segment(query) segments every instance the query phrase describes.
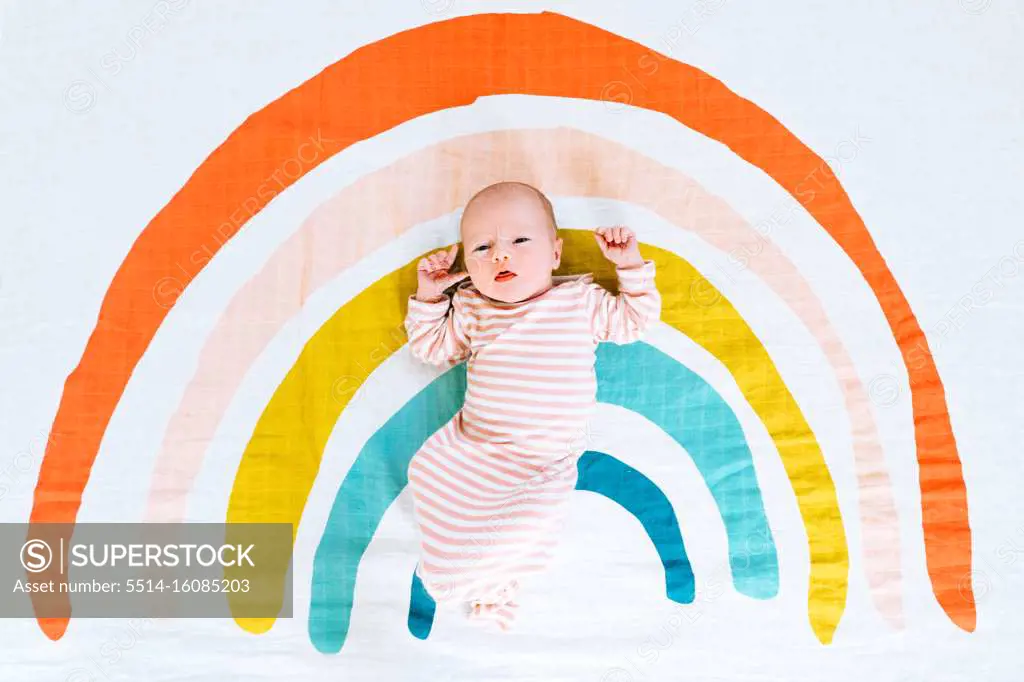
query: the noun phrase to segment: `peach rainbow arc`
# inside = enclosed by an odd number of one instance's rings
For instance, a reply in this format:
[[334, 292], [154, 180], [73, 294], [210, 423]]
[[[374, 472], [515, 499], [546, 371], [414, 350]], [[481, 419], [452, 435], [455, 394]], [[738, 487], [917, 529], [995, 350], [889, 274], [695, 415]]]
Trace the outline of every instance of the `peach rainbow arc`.
[[[316, 210], [232, 299], [200, 353], [198, 367], [167, 428], [152, 478], [147, 519], [165, 522], [183, 520], [188, 495], [221, 418], [250, 366], [285, 323], [299, 312], [309, 296], [366, 255], [417, 225], [454, 211], [480, 187], [502, 179], [515, 179], [538, 186], [553, 197], [560, 195], [610, 198], [643, 206], [683, 229], [688, 229], [724, 252], [736, 247], [759, 253], [748, 266], [790, 306], [816, 339], [830, 361], [847, 403], [858, 472], [865, 570], [877, 607], [894, 626], [902, 623], [899, 527], [888, 476], [866, 390], [820, 301], [793, 263], [719, 198], [713, 196], [691, 178], [622, 145], [577, 129], [560, 127], [551, 129], [494, 131], [457, 137], [422, 149], [351, 184]], [[548, 162], [540, 164], [529, 150], [541, 149]], [[396, 194], [393, 187], [419, 187], [422, 191]], [[357, 226], [373, 224], [373, 230], [361, 230]]]

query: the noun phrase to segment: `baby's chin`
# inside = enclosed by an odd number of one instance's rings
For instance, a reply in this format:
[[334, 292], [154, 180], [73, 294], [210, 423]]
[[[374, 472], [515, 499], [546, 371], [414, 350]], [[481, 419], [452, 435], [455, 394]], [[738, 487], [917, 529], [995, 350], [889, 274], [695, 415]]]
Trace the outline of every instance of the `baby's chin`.
[[492, 280], [480, 281], [476, 278], [471, 278], [475, 287], [487, 297], [505, 303], [514, 303], [532, 297], [551, 284], [550, 278], [543, 281], [530, 281], [519, 276], [505, 282], [499, 282]]

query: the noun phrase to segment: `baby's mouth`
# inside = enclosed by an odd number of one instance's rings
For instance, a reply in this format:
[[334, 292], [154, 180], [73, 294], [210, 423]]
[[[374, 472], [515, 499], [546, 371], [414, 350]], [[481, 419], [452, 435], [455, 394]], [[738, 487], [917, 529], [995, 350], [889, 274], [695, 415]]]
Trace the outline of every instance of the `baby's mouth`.
[[495, 281], [500, 282], [507, 281], [517, 276], [514, 272], [504, 270], [495, 275]]

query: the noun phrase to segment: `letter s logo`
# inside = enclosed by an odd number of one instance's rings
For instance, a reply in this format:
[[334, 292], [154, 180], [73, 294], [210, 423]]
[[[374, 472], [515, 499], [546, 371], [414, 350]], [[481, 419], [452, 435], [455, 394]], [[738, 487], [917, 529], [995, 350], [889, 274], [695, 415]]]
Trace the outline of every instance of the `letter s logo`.
[[52, 551], [49, 545], [43, 540], [36, 539], [27, 541], [23, 546], [20, 555], [21, 562], [26, 571], [33, 573], [38, 573], [47, 569], [52, 562]]

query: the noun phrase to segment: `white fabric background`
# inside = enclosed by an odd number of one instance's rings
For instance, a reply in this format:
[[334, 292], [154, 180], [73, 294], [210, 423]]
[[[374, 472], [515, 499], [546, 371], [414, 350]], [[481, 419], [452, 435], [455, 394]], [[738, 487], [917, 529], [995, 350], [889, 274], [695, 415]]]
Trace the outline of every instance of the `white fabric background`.
[[[0, 468], [7, 491], [0, 500], [0, 522], [26, 521], [42, 450], [67, 374], [77, 365], [110, 279], [137, 235], [212, 150], [251, 113], [361, 45], [430, 21], [483, 11], [558, 11], [637, 41], [705, 70], [770, 113], [821, 156], [858, 134], [871, 140], [839, 175], [927, 334], [943, 381], [968, 485], [979, 595], [978, 631], [956, 630], [935, 603], [925, 575], [909, 398], [876, 412], [901, 515], [908, 629], [895, 633], [873, 612], [858, 558], [855, 491], [841, 397], [800, 323], [749, 272], [723, 277], [726, 257], [630, 205], [555, 198], [562, 221], [579, 226], [612, 217], [633, 224], [648, 240], [687, 257], [724, 291], [765, 343], [824, 446], [852, 541], [849, 603], [833, 645], [820, 646], [806, 622], [806, 545], [792, 494], [770, 442], [724, 371], [692, 343], [660, 329], [651, 341], [695, 369], [729, 399], [750, 436], [770, 521], [778, 535], [782, 586], [778, 599], [754, 603], [727, 590], [702, 606], [700, 619], [674, 630], [673, 605], [664, 598], [658, 559], [635, 522], [604, 499], [580, 496], [568, 534], [565, 555], [516, 635], [501, 639], [441, 619], [423, 643], [405, 631], [413, 531], [402, 502], [386, 516], [361, 573], [349, 637], [340, 655], [324, 656], [310, 646], [305, 621], [311, 559], [337, 486], [364, 439], [386, 418], [357, 400], [338, 426], [306, 511], [296, 550], [296, 617], [255, 638], [229, 622], [191, 620], [136, 624], [121, 620], [73, 620], [63, 640], [51, 643], [31, 620], [0, 620], [2, 680], [546, 680], [1012, 680], [1018, 675], [1024, 596], [1024, 514], [1021, 446], [1024, 429], [1024, 199], [1019, 189], [1024, 175], [1024, 22], [1019, 1], [948, 0], [938, 3], [693, 3], [393, 1], [387, 2], [171, 2], [178, 9], [156, 30], [139, 29], [155, 7], [149, 0], [59, 3], [24, 0], [0, 6]], [[635, 109], [612, 115], [600, 103], [504, 96], [412, 121], [332, 158], [253, 219], [184, 293], [142, 360], [106, 433], [79, 521], [138, 521], [160, 436], [193, 369], [201, 343], [231, 295], [320, 202], [354, 179], [435, 141], [478, 130], [571, 125], [614, 139], [690, 174], [754, 224], [786, 198], [776, 185], [724, 148], [665, 118]], [[339, 306], [385, 271], [453, 237], [453, 222], [426, 223], [361, 263], [313, 297], [252, 368], [212, 445], [189, 512], [192, 520], [222, 520], [239, 454], [263, 406], [310, 334]], [[867, 381], [892, 374], [903, 388], [907, 380], [885, 320], [855, 268], [817, 225], [802, 213], [773, 237], [812, 282]], [[597, 443], [655, 479], [674, 504], [699, 580], [721, 564], [726, 542], [709, 497], [677, 448], [635, 416], [606, 407], [610, 426]], [[431, 378], [396, 355], [376, 377], [396, 408]], [[954, 307], [981, 282], [993, 292], [988, 304], [962, 314]], [[653, 637], [667, 645], [653, 662], [637, 653]], [[111, 52], [129, 55], [128, 35], [141, 35], [135, 55], [114, 64]], [[644, 434], [646, 455], [632, 455], [633, 433]]]

